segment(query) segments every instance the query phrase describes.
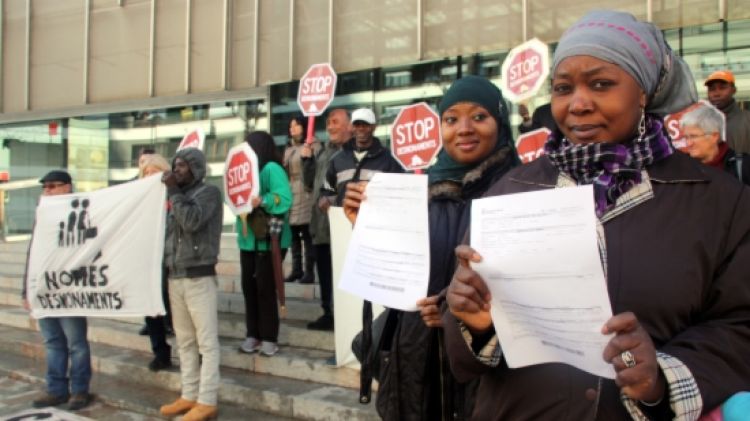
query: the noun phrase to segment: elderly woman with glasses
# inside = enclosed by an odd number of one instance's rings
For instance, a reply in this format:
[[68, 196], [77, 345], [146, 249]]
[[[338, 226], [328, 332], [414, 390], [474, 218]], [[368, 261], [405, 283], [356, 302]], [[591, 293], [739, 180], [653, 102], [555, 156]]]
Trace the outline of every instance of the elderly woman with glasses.
[[746, 184], [750, 184], [750, 161], [747, 154], [737, 153], [729, 147], [722, 135], [725, 131], [725, 119], [723, 113], [712, 106], [702, 105], [684, 115], [680, 121], [687, 143], [687, 153], [692, 157], [707, 165], [727, 172]]

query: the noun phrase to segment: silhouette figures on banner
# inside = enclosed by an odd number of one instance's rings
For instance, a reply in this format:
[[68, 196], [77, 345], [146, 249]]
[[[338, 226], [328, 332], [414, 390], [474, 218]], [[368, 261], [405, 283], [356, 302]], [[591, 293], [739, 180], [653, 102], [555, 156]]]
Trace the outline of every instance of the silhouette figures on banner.
[[[96, 226], [91, 226], [90, 215], [88, 209], [90, 203], [89, 199], [84, 199], [80, 201], [74, 198], [71, 202], [72, 209], [67, 218], [67, 227], [64, 221], [59, 222], [58, 242], [58, 246], [63, 247], [69, 247], [84, 244], [87, 239], [95, 238], [98, 234], [98, 230]], [[78, 210], [80, 204], [80, 212]]]

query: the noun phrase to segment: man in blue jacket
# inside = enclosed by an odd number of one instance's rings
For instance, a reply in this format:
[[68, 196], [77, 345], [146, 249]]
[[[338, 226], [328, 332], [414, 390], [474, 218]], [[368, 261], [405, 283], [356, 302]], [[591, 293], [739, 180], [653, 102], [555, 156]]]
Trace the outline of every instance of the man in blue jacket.
[[204, 182], [206, 171], [205, 155], [197, 148], [187, 148], [177, 152], [172, 163], [172, 170], [165, 173], [162, 179], [168, 190], [168, 215], [164, 259], [169, 272], [169, 293], [174, 329], [179, 352], [182, 386], [181, 397], [172, 403], [162, 406], [160, 411], [163, 416], [174, 416], [185, 413], [184, 421], [201, 421], [216, 417], [218, 412], [217, 399], [219, 384], [219, 364], [220, 352], [218, 336], [217, 285], [215, 267], [219, 255], [223, 208], [221, 192], [217, 187]]

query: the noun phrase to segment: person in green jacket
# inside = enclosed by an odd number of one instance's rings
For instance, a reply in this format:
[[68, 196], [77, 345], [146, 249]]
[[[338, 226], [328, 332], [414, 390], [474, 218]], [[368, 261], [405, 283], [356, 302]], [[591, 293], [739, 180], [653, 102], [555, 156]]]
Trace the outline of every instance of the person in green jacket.
[[[279, 314], [273, 268], [270, 238], [257, 238], [250, 228], [243, 230], [242, 222], [238, 216], [236, 223], [237, 238], [240, 251], [241, 281], [245, 303], [246, 337], [240, 347], [241, 352], [250, 353], [258, 351], [263, 355], [272, 356], [278, 351]], [[254, 212], [263, 211], [270, 215], [283, 218], [284, 223], [280, 238], [280, 247], [282, 251], [282, 261], [291, 241], [291, 233], [288, 217], [288, 212], [292, 204], [292, 194], [287, 174], [281, 165], [281, 161], [275, 144], [271, 135], [263, 131], [256, 131], [247, 135], [246, 141], [257, 155], [260, 181], [260, 195], [251, 199]], [[252, 219], [252, 213], [247, 219]]]

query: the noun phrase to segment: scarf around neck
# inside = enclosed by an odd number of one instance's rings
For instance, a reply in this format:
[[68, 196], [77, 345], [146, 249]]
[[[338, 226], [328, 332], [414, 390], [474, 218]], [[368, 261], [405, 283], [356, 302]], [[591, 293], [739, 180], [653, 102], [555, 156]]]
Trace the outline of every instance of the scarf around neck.
[[645, 134], [625, 143], [603, 143], [573, 144], [559, 132], [551, 134], [545, 145], [545, 152], [554, 166], [560, 171], [568, 175], [580, 184], [593, 184], [596, 214], [599, 218], [615, 206], [617, 199], [642, 181], [641, 171], [646, 167], [673, 154], [674, 149], [669, 138], [663, 128], [663, 122], [659, 117], [646, 114], [646, 129]]

